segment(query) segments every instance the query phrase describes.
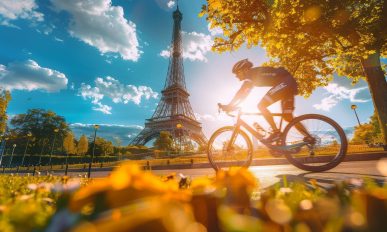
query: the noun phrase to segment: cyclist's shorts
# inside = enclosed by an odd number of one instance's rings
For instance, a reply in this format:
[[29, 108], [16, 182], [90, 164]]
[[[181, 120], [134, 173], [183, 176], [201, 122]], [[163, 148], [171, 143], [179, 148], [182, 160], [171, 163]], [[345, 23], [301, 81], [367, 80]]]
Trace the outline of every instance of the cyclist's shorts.
[[274, 103], [280, 100], [281, 100], [281, 105], [283, 113], [292, 113], [294, 110], [294, 97], [297, 93], [297, 87], [296, 83], [290, 82], [281, 82], [281, 83], [271, 88], [262, 99], [260, 104], [262, 104], [266, 106], [269, 106]]

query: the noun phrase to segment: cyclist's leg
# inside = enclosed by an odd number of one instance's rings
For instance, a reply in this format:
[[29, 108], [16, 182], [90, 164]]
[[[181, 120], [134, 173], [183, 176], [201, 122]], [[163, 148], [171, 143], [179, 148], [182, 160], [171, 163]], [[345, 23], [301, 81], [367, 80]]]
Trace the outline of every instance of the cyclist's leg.
[[[283, 119], [288, 122], [292, 121], [294, 117], [293, 116], [293, 112], [295, 108], [294, 103], [294, 95], [292, 94], [285, 96], [285, 98], [281, 100], [281, 106], [283, 115]], [[306, 137], [310, 137], [310, 135], [306, 128], [304, 127], [302, 123], [299, 123], [295, 124], [296, 129], [303, 135]]]
[[267, 108], [268, 107], [274, 103], [282, 99], [283, 99], [284, 92], [287, 92], [288, 87], [288, 83], [280, 83], [280, 84], [273, 87], [269, 90], [258, 104], [258, 108], [267, 122], [268, 122], [274, 132], [275, 132], [279, 131], [271, 113]]
[[288, 97], [281, 100], [281, 106], [283, 115], [283, 119], [288, 122], [292, 121], [294, 117], [293, 116], [294, 108], [295, 110], [294, 103], [294, 95], [292, 95]]
[[268, 107], [274, 103], [278, 101], [271, 98], [267, 93], [258, 104], [258, 108], [262, 114], [265, 119], [268, 123], [274, 132], [280, 130], [278, 129], [276, 124], [271, 113], [267, 108]]

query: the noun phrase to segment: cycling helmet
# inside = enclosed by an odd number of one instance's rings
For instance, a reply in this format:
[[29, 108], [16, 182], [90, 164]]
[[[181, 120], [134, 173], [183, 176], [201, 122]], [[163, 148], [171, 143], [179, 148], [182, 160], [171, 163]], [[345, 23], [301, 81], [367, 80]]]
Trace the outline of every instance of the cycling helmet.
[[242, 60], [237, 62], [233, 67], [232, 71], [235, 75], [236, 74], [241, 71], [252, 68], [253, 66], [253, 64], [249, 61], [247, 60], [249, 59], [244, 59]]

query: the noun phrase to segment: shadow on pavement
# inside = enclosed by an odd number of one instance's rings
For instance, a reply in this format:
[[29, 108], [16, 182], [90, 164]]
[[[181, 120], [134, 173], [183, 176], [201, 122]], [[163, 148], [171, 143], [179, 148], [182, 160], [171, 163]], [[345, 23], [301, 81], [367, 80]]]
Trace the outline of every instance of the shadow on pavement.
[[314, 172], [307, 172], [296, 175], [289, 174], [285, 175], [281, 174], [274, 177], [279, 178], [278, 182], [270, 186], [266, 187], [267, 188], [273, 187], [273, 186], [278, 184], [281, 186], [285, 186], [285, 180], [288, 184], [293, 182], [303, 183], [309, 188], [314, 188], [317, 186], [326, 190], [332, 187], [339, 182], [346, 182], [350, 188], [357, 188], [361, 184], [362, 184], [365, 179], [370, 179], [380, 186], [383, 186], [387, 181], [386, 177], [381, 175], [371, 175], [355, 173], [341, 172], [322, 172], [318, 173]]

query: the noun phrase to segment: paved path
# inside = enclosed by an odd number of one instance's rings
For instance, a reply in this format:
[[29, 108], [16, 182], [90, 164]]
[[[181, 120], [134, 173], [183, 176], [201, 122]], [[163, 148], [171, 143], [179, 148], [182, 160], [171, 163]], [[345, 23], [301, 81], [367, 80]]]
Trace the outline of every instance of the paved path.
[[[263, 188], [267, 187], [282, 180], [284, 175], [286, 175], [288, 181], [296, 180], [307, 181], [310, 179], [315, 179], [323, 186], [328, 186], [337, 181], [355, 179], [367, 177], [371, 177], [381, 183], [387, 182], [387, 178], [386, 173], [382, 174], [378, 167], [378, 160], [374, 160], [370, 161], [358, 161], [344, 162], [335, 168], [325, 172], [319, 173], [312, 173], [301, 170], [291, 165], [278, 165], [254, 166], [249, 168], [257, 178]], [[210, 168], [198, 168], [194, 169], [181, 169], [159, 170], [152, 170], [152, 173], [159, 175], [166, 175], [173, 172], [177, 174], [181, 173], [192, 178], [207, 176], [214, 176], [215, 174], [214, 170]], [[109, 175], [110, 171], [100, 171], [92, 173], [92, 177], [104, 177]], [[81, 173], [71, 173], [72, 177]], [[387, 161], [384, 161], [385, 166], [387, 162]], [[58, 175], [63, 174], [59, 172]], [[383, 168], [387, 169], [387, 167]]]
[[[288, 180], [295, 180], [306, 181], [310, 179], [315, 179], [324, 186], [332, 184], [335, 181], [347, 180], [355, 178], [359, 178], [370, 177], [375, 179], [379, 182], [387, 182], [387, 177], [385, 176], [378, 170], [377, 165], [379, 161], [375, 160], [373, 161], [360, 161], [344, 162], [335, 168], [325, 172], [317, 173], [306, 172], [291, 165], [282, 165], [258, 166], [250, 167], [249, 169], [259, 180], [262, 187], [267, 187], [277, 182], [282, 180], [283, 176], [286, 175]], [[165, 175], [172, 172], [181, 173], [192, 177], [192, 178], [204, 176], [212, 176], [216, 173], [211, 169], [205, 168], [207, 169], [194, 169], [172, 170], [158, 170], [152, 172], [158, 175]]]

